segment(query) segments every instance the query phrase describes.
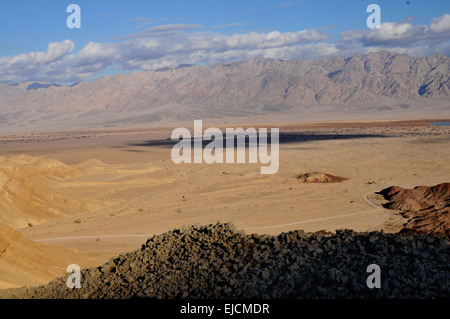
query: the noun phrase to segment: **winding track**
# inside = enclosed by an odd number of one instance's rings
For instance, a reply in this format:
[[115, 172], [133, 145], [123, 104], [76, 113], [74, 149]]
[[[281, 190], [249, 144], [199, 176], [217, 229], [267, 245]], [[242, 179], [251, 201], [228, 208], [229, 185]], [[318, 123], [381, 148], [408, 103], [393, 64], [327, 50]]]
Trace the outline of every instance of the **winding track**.
[[[384, 209], [370, 201], [368, 196], [373, 193], [368, 193], [362, 198], [371, 206], [375, 208], [373, 210], [360, 212], [341, 215], [308, 220], [300, 221], [291, 223], [283, 224], [268, 226], [255, 227], [247, 228], [242, 228], [247, 231], [279, 228], [320, 221], [340, 218], [371, 213], [378, 212]], [[149, 238], [153, 236], [153, 234], [132, 234], [128, 235], [109, 235], [87, 236], [66, 237], [50, 238], [33, 240], [36, 242], [46, 242], [66, 240], [86, 239], [117, 238], [123, 238], [144, 237]]]
[[319, 221], [334, 219], [351, 216], [364, 214], [378, 212], [384, 210], [369, 200], [368, 196], [373, 193], [367, 193], [363, 198], [368, 204], [375, 208], [374, 210], [347, 214], [337, 216], [327, 217], [317, 219], [313, 219], [309, 220], [277, 225], [269, 226], [256, 227], [248, 228], [244, 228], [244, 230], [254, 230], [269, 229], [278, 228], [296, 225], [302, 224]]
[[139, 235], [135, 234], [131, 234], [129, 235], [109, 235], [89, 236], [85, 236], [65, 237], [58, 237], [54, 238], [38, 239], [33, 241], [36, 242], [44, 242], [57, 241], [66, 240], [85, 239], [91, 239], [112, 238], [125, 238], [140, 237], [144, 237], [148, 238], [153, 236], [153, 234], [143, 234]]

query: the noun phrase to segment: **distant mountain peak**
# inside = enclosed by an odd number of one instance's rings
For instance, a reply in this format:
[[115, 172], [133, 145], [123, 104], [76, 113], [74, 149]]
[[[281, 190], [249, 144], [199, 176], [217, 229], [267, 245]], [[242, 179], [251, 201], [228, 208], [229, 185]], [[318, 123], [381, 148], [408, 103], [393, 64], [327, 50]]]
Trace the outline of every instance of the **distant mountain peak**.
[[[409, 101], [439, 100], [440, 109], [450, 112], [450, 106], [447, 102], [450, 98], [450, 58], [439, 54], [423, 57], [413, 57], [406, 54], [384, 51], [345, 57], [333, 56], [317, 60], [281, 60], [269, 58], [256, 58], [246, 61], [235, 61], [217, 64], [207, 67], [200, 65], [189, 65], [169, 66], [153, 71], [143, 71], [102, 77], [92, 82], [85, 82], [69, 87], [45, 82], [21, 83], [16, 87], [0, 83], [0, 125], [6, 126], [12, 123], [29, 123], [30, 109], [36, 110], [37, 115], [56, 113], [79, 112], [80, 118], [87, 119], [83, 114], [99, 114], [106, 111], [110, 114], [127, 114], [131, 112], [142, 112], [153, 115], [148, 121], [174, 118], [179, 120], [190, 119], [194, 109], [205, 116], [226, 117], [254, 114], [302, 112], [308, 106], [308, 114], [316, 112], [314, 106], [326, 106], [334, 112], [346, 112], [349, 108], [366, 115], [369, 103], [374, 112], [405, 112], [403, 105], [409, 105]], [[397, 100], [395, 105], [387, 104], [386, 99]], [[18, 108], [24, 108], [23, 114], [16, 113]], [[140, 122], [146, 117], [135, 115]], [[408, 107], [408, 113], [412, 112], [413, 107]], [[119, 118], [113, 123], [121, 123]]]

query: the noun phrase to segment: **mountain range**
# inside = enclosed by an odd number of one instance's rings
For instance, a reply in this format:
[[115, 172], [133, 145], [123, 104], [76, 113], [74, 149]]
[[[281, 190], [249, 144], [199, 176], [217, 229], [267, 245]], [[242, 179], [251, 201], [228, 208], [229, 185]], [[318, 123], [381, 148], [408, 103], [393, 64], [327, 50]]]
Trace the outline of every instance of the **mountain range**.
[[265, 58], [218, 64], [208, 67], [200, 65], [189, 65], [171, 66], [152, 71], [142, 71], [102, 77], [92, 82], [76, 83], [70, 86], [44, 82], [0, 83], [0, 131], [52, 128], [70, 128], [156, 124], [190, 121], [195, 118], [208, 119], [239, 118], [249, 120], [303, 120], [416, 118], [425, 116], [450, 117], [450, 57], [437, 54], [426, 57], [417, 57], [385, 51], [347, 57], [329, 57], [318, 60], [281, 60]]

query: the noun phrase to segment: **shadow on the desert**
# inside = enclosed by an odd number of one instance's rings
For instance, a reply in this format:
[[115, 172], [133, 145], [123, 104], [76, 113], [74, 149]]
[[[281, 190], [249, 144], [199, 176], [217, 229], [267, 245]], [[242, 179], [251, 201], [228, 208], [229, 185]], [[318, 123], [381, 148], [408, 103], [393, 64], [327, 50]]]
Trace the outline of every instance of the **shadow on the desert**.
[[[299, 133], [280, 133], [279, 138], [279, 144], [302, 143], [306, 143], [316, 141], [341, 140], [373, 138], [389, 138], [389, 135], [375, 134], [329, 134]], [[128, 146], [146, 146], [150, 147], [154, 146], [171, 148], [182, 140], [173, 140], [169, 138], [162, 140], [149, 140], [137, 143], [129, 143]], [[202, 147], [204, 147], [212, 142], [211, 140], [202, 140]], [[235, 136], [234, 141], [234, 147], [239, 147], [238, 143], [239, 139]], [[271, 136], [269, 131], [267, 137], [267, 144], [271, 144]], [[225, 149], [227, 142], [227, 138], [225, 135], [223, 139], [223, 146]], [[249, 139], [246, 135], [245, 142], [245, 146], [249, 147]], [[190, 140], [192, 146], [196, 138], [185, 138], [186, 140]]]

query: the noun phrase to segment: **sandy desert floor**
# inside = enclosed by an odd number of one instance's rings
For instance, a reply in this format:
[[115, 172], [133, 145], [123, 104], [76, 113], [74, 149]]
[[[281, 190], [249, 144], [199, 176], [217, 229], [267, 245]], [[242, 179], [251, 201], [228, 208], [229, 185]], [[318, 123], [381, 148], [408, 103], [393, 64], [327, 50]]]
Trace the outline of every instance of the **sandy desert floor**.
[[[265, 124], [261, 127], [279, 127], [283, 133], [280, 142], [280, 162], [278, 174], [260, 175], [261, 164], [174, 164], [171, 159], [170, 128], [22, 134], [0, 136], [0, 210], [0, 226], [16, 228], [27, 243], [42, 250], [42, 254], [33, 258], [55, 260], [52, 271], [45, 271], [48, 262], [29, 270], [35, 274], [29, 278], [22, 272], [13, 273], [11, 263], [25, 262], [28, 257], [23, 251], [15, 253], [6, 247], [0, 258], [0, 267], [9, 267], [8, 278], [0, 278], [0, 288], [14, 287], [29, 284], [46, 283], [63, 272], [70, 262], [82, 267], [99, 265], [120, 253], [137, 249], [153, 234], [157, 234], [186, 225], [231, 222], [247, 232], [276, 234], [296, 229], [311, 231], [347, 228], [359, 231], [383, 230], [396, 233], [405, 221], [397, 212], [385, 210], [374, 204], [380, 203], [379, 197], [373, 193], [393, 185], [409, 188], [421, 185], [429, 186], [450, 181], [450, 126], [431, 126], [422, 121], [406, 122], [387, 122], [361, 122], [290, 125]], [[298, 173], [321, 172], [347, 178], [343, 183], [302, 183], [295, 177]]]

